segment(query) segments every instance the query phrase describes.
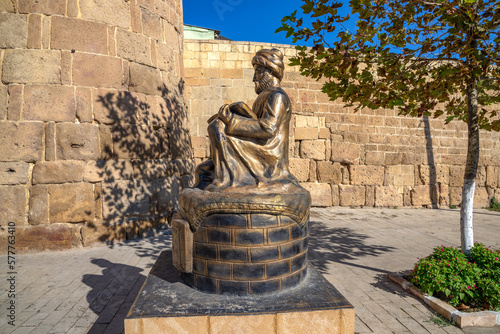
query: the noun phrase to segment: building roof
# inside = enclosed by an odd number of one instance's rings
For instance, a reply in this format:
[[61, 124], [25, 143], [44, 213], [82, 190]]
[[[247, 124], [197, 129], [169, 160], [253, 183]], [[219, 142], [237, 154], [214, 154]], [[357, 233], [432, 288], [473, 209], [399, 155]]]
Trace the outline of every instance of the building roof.
[[221, 35], [220, 34], [220, 30], [211, 29], [187, 24], [184, 24], [184, 38], [187, 39], [192, 39], [223, 40], [231, 40]]

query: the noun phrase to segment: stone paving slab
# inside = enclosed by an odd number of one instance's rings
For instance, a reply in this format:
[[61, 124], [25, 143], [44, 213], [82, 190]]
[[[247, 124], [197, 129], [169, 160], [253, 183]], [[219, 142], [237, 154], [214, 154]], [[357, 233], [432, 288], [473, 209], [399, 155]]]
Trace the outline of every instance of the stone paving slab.
[[[354, 305], [356, 312], [355, 333], [500, 333], [500, 328], [466, 328], [461, 330], [453, 326], [441, 327], [432, 321], [433, 311], [416, 298], [388, 279], [386, 273], [403, 271], [411, 268], [419, 257], [425, 257], [437, 246], [460, 246], [459, 210], [401, 209], [354, 209], [336, 208], [314, 208], [311, 212], [310, 262]], [[7, 324], [7, 282], [5, 278], [7, 257], [0, 255], [0, 270], [2, 277], [0, 284], [0, 333], [30, 333], [34, 334], [53, 333], [122, 333], [124, 319], [151, 268], [160, 252], [171, 248], [169, 231], [164, 231], [158, 235], [145, 239], [66, 251], [24, 255], [17, 255], [16, 308], [16, 327]], [[496, 249], [500, 249], [500, 213], [476, 209], [474, 217], [475, 240]]]

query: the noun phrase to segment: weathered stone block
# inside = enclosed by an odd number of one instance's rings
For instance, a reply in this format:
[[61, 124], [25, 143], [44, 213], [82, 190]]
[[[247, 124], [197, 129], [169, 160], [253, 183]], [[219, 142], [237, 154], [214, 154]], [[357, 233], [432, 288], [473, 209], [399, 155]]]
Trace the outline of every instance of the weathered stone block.
[[107, 54], [107, 26], [104, 24], [78, 19], [68, 18], [57, 16], [53, 16], [51, 23], [51, 49], [72, 50], [101, 54]]
[[92, 89], [92, 107], [95, 120], [102, 124], [112, 124], [116, 123], [129, 124], [135, 124], [139, 122], [139, 106], [145, 103], [144, 97], [142, 94], [138, 94], [118, 91], [113, 89]]
[[92, 111], [92, 96], [90, 88], [82, 87], [76, 87], [75, 95], [76, 105], [76, 115], [80, 122], [92, 122], [93, 118]]
[[30, 188], [28, 219], [30, 225], [49, 224], [49, 202], [48, 187], [45, 185], [37, 185]]
[[24, 91], [24, 108], [23, 115], [26, 120], [52, 121], [59, 122], [71, 122], [75, 120], [75, 103], [74, 88], [66, 86], [54, 86], [26, 85]]
[[[450, 170], [449, 166], [443, 165], [432, 166], [428, 165], [419, 165], [419, 174], [420, 180], [423, 185], [436, 184], [438, 183], [449, 184], [450, 180], [449, 178]], [[463, 174], [462, 177], [463, 179]]]
[[45, 160], [48, 161], [52, 161], [56, 160], [56, 143], [55, 126], [55, 122], [48, 122], [46, 123], [45, 124]]
[[[168, 143], [168, 151], [171, 155], [173, 159], [191, 159], [190, 140], [189, 133], [183, 130], [178, 129], [178, 130], [167, 131], [168, 139], [166, 141], [160, 131], [159, 137], [163, 147], [163, 152], [167, 152], [164, 145]], [[160, 154], [160, 159], [164, 155]]]
[[361, 206], [365, 205], [365, 187], [363, 186], [341, 185], [339, 185], [340, 201], [340, 206]]
[[0, 221], [5, 225], [9, 222], [14, 222], [18, 226], [25, 225], [26, 210], [27, 192], [26, 187], [22, 186], [0, 186]]
[[353, 165], [350, 165], [349, 168], [351, 184], [356, 185], [383, 185], [384, 179], [384, 167], [380, 166]]
[[99, 146], [98, 127], [96, 125], [83, 123], [78, 124], [68, 123], [56, 124], [56, 132], [57, 158], [64, 160], [95, 160], [98, 158]]
[[66, 0], [35, 0], [37, 1], [29, 0], [18, 0], [19, 12], [22, 13], [39, 13], [53, 15], [51, 14], [61, 15], [65, 15], [66, 7]]
[[439, 198], [438, 202], [440, 207], [449, 207], [450, 203], [450, 189], [448, 185], [444, 184], [438, 184], [438, 194]]
[[366, 186], [365, 189], [365, 206], [372, 207], [376, 206], [375, 205], [375, 186]]
[[324, 140], [302, 140], [300, 146], [300, 157], [304, 159], [326, 160], [326, 144]]
[[319, 117], [315, 116], [314, 116], [295, 115], [295, 126], [298, 128], [319, 128], [320, 124]]
[[464, 179], [465, 167], [463, 166], [450, 166], [450, 170], [449, 185], [453, 187], [462, 187], [463, 185]]
[[73, 56], [73, 68], [72, 72], [73, 76], [73, 81], [75, 85], [96, 87], [121, 88], [123, 79], [122, 62], [121, 58], [83, 53], [75, 53]]
[[474, 208], [483, 208], [489, 206], [490, 202], [490, 197], [487, 192], [486, 188], [476, 186], [474, 197], [474, 205], [473, 203]]
[[81, 182], [83, 179], [83, 175], [84, 161], [46, 161], [44, 162], [37, 162], [33, 169], [33, 184], [63, 183], [70, 182]]
[[109, 25], [116, 26], [126, 29], [130, 28], [131, 20], [128, 0], [109, 0], [105, 1], [97, 0], [80, 0], [80, 10], [82, 18], [105, 23]]
[[[120, 225], [113, 225], [105, 223], [101, 221], [97, 221], [90, 224], [84, 224], [81, 230], [82, 234], [82, 243], [84, 247], [86, 247], [96, 243], [101, 242], [115, 240], [121, 240], [125, 239], [126, 235], [126, 226]], [[121, 238], [114, 238], [121, 235]]]
[[175, 64], [174, 61], [174, 55], [171, 49], [164, 43], [159, 42], [157, 43], [156, 44], [156, 55], [158, 66], [158, 68], [164, 71], [171, 72], [173, 72]]
[[72, 184], [48, 185], [49, 199], [49, 218], [51, 223], [73, 223], [89, 221], [93, 221], [95, 209], [93, 185], [88, 183], [70, 183]]
[[103, 159], [105, 160], [114, 157], [113, 146], [113, 138], [110, 127], [106, 125], [99, 125], [99, 159]]
[[322, 183], [326, 183], [339, 184], [342, 182], [342, 166], [338, 163], [334, 163], [327, 161], [318, 161], [317, 163], [318, 181]]
[[391, 165], [386, 167], [384, 181], [384, 185], [389, 186], [396, 186], [400, 187], [409, 186], [414, 186], [415, 184], [414, 169], [414, 165]]
[[479, 168], [478, 166], [476, 177], [476, 186], [483, 187], [485, 187], [486, 183], [487, 176], [486, 167], [482, 166], [480, 166]]
[[307, 179], [311, 182], [316, 182], [317, 180], [317, 164], [315, 160], [312, 159], [308, 161], [310, 161], [309, 168], [309, 179]]
[[61, 54], [59, 51], [47, 50], [21, 49], [16, 49], [12, 50], [6, 50], [5, 52], [2, 70], [2, 81], [5, 83], [27, 83], [56, 84], [60, 83], [60, 68]]
[[0, 12], [14, 13], [15, 11], [15, 9], [14, 4], [12, 0], [0, 0]]
[[359, 164], [359, 162], [361, 151], [360, 145], [351, 143], [336, 142], [332, 142], [331, 156], [331, 160], [335, 162], [345, 163], [350, 164]]
[[491, 166], [487, 166], [486, 169], [486, 186], [492, 187], [496, 187], [500, 186], [500, 169], [499, 167]]
[[332, 191], [332, 205], [335, 206], [339, 206], [340, 204], [340, 195], [339, 186], [337, 185], [331, 185]]
[[39, 122], [23, 122], [19, 123], [11, 122], [0, 122], [0, 155], [4, 161], [18, 161], [33, 162], [41, 159], [42, 149], [43, 123]]
[[151, 67], [132, 62], [130, 65], [130, 90], [133, 91], [151, 95], [161, 95], [162, 83], [161, 75], [159, 70]]
[[8, 85], [8, 91], [9, 97], [8, 95], [7, 114], [7, 119], [11, 121], [19, 121], [21, 117], [21, 113], [23, 104], [23, 95], [24, 85], [14, 84]]
[[411, 192], [412, 205], [419, 206], [430, 205], [437, 202], [437, 189], [435, 185], [424, 185], [420, 186], [417, 186], [412, 189]]
[[0, 184], [5, 185], [26, 184], [29, 180], [30, 169], [30, 165], [28, 163], [20, 162], [0, 162]]
[[143, 64], [148, 65], [152, 65], [151, 58], [151, 45], [150, 41], [146, 36], [142, 35], [132, 32], [118, 29], [116, 33], [117, 49], [117, 55], [126, 59]]
[[68, 17], [77, 17], [79, 13], [79, 6], [78, 4], [79, 0], [68, 0], [67, 3], [67, 13]]
[[452, 205], [457, 206], [461, 204], [462, 200], [462, 187], [450, 187], [450, 206]]
[[0, 13], [0, 36], [3, 36], [0, 39], [0, 48], [10, 49], [17, 48], [25, 48], [27, 44], [27, 16], [8, 13]]
[[[162, 131], [156, 130], [151, 126], [133, 125], [124, 125], [122, 126], [116, 126], [111, 129], [111, 131], [113, 138], [113, 154], [120, 159], [155, 159], [160, 158], [164, 151], [162, 148], [162, 139], [167, 140], [165, 137], [162, 137]], [[170, 143], [166, 140], [164, 143], [168, 145], [180, 145], [183, 143]]]
[[162, 40], [162, 27], [161, 20], [160, 16], [150, 11], [146, 10], [142, 10], [142, 23], [143, 33], [147, 36], [151, 37], [157, 40]]
[[366, 152], [365, 161], [366, 164], [369, 165], [384, 165], [385, 159], [384, 152], [379, 152], [369, 151], [371, 152]]
[[399, 187], [391, 186], [376, 186], [375, 189], [375, 206], [380, 207], [384, 207], [403, 206], [403, 194], [399, 192]]
[[8, 94], [8, 88], [0, 83], [0, 120], [2, 120], [6, 118], [7, 114], [7, 107], [9, 95]]
[[314, 140], [319, 138], [319, 128], [295, 128], [294, 132], [294, 136], [295, 140]]
[[127, 180], [115, 181], [111, 180], [108, 182], [103, 182], [102, 186], [103, 206], [103, 219], [110, 220], [120, 219], [126, 216], [145, 216], [148, 214], [150, 206], [150, 200], [155, 192], [153, 185], [151, 183], [144, 180], [135, 180], [131, 181]]
[[308, 183], [302, 183], [300, 184], [302, 187], [310, 192], [312, 200], [312, 206], [325, 207], [332, 206], [332, 192], [330, 184], [320, 183], [306, 182]]
[[58, 251], [75, 247], [81, 246], [81, 238], [80, 233], [81, 229], [81, 225], [53, 224], [55, 225], [33, 226], [28, 226], [16, 228], [16, 251], [21, 253], [23, 252]]
[[94, 183], [103, 181], [107, 183], [111, 183], [117, 180], [126, 180], [131, 179], [136, 176], [134, 172], [134, 167], [131, 161], [127, 160], [100, 160], [96, 161], [87, 161], [84, 168], [84, 181]]
[[297, 178], [299, 182], [304, 182], [308, 181], [309, 177], [309, 170], [310, 160], [306, 159], [302, 159], [292, 158], [289, 162], [289, 168], [291, 173]]

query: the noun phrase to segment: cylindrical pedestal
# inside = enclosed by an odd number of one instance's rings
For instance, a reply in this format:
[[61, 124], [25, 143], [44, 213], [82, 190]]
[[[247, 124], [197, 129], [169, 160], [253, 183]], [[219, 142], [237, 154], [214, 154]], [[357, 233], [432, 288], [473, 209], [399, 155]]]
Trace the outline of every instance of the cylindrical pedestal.
[[201, 224], [200, 228], [194, 233], [193, 262], [193, 274], [183, 274], [184, 279], [195, 288], [202, 291], [219, 294], [237, 294], [242, 295], [267, 293], [280, 291], [297, 285], [305, 278], [307, 261], [308, 237], [309, 237], [308, 220], [301, 226], [287, 216], [282, 215], [260, 214], [216, 214], [208, 216]]

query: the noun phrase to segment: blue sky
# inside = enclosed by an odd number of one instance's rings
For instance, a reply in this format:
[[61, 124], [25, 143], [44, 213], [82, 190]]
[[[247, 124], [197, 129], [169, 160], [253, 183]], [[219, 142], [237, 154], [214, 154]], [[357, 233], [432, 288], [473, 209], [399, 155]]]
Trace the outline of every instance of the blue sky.
[[275, 30], [280, 26], [280, 22], [283, 17], [288, 15], [300, 7], [304, 3], [300, 0], [285, 0], [281, 1], [271, 0], [183, 0], [184, 16], [184, 23], [213, 29], [221, 31], [221, 35], [233, 40], [240, 41], [266, 42], [271, 43], [291, 44], [293, 40], [285, 38], [286, 33], [282, 32], [275, 34]]

